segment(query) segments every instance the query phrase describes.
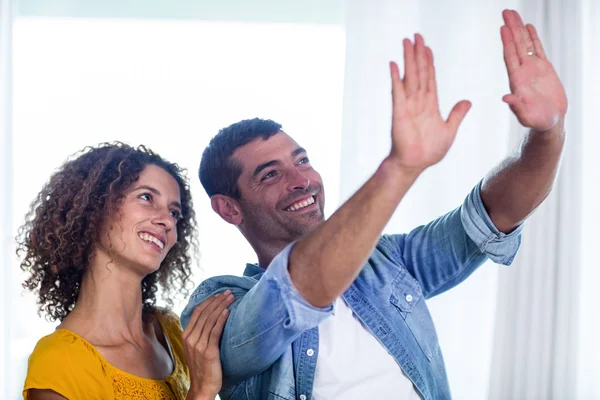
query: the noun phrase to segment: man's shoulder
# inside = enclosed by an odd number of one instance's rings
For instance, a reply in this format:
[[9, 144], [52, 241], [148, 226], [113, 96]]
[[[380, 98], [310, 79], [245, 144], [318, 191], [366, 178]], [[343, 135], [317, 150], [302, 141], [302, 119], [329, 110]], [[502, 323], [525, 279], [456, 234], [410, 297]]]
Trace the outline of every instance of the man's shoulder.
[[241, 299], [249, 290], [256, 285], [260, 276], [256, 277], [252, 277], [228, 275], [221, 275], [212, 277], [205, 280], [196, 288], [190, 297], [187, 305], [183, 311], [180, 319], [182, 327], [185, 329], [195, 307], [211, 296], [215, 295], [229, 289], [237, 300]]
[[209, 278], [203, 281], [194, 291], [191, 297], [198, 300], [202, 301], [212, 295], [214, 295], [229, 289], [237, 298], [236, 294], [242, 294], [247, 292], [256, 285], [260, 277], [237, 276], [233, 275], [221, 275]]

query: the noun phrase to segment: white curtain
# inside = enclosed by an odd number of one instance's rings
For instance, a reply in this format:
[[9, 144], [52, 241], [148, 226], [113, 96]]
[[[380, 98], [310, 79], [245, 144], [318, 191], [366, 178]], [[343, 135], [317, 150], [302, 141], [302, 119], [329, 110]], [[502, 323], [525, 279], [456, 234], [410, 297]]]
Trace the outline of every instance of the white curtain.
[[576, 393], [578, 399], [600, 399], [600, 291], [597, 286], [600, 281], [600, 272], [597, 249], [598, 245], [600, 218], [600, 208], [597, 201], [600, 196], [600, 165], [598, 161], [598, 155], [600, 148], [600, 121], [597, 114], [600, 109], [600, 80], [597, 75], [600, 70], [600, 25], [600, 2], [591, 0], [583, 3], [581, 26], [583, 30], [582, 40], [582, 55], [575, 60], [582, 64], [583, 74], [582, 90], [583, 94], [582, 109], [583, 113], [582, 168], [582, 219], [581, 242], [582, 246], [580, 292], [580, 296], [576, 298], [579, 309], [577, 348], [578, 361], [576, 367], [577, 376]]
[[[426, 172], [413, 187], [386, 228], [386, 232], [405, 232], [457, 206], [472, 186], [515, 147], [524, 132], [501, 100], [508, 88], [499, 33], [502, 9], [517, 9], [527, 22], [534, 23], [540, 32], [548, 54], [566, 86], [570, 101], [567, 128], [569, 134], [560, 175], [552, 195], [528, 222], [521, 251], [513, 266], [508, 268], [487, 264], [457, 288], [429, 301], [445, 358], [452, 392], [456, 399], [600, 399], [600, 359], [598, 339], [600, 335], [600, 296], [594, 285], [600, 277], [592, 251], [598, 236], [597, 186], [600, 179], [596, 160], [600, 142], [596, 137], [600, 127], [593, 117], [598, 111], [598, 83], [599, 59], [596, 54], [591, 65], [589, 56], [598, 52], [599, 7], [594, 0], [563, 1], [541, 0], [488, 1], [466, 0], [455, 2], [403, 0], [393, 1], [346, 0], [347, 45], [340, 196], [345, 200], [372, 173], [389, 149], [391, 105], [387, 61], [394, 59], [402, 62], [401, 40], [415, 32], [422, 32], [434, 53], [442, 111], [447, 113], [456, 101], [465, 98], [473, 101], [473, 107], [460, 129], [455, 143], [444, 161]], [[588, 163], [582, 176], [581, 158]], [[584, 119], [584, 105], [591, 115]]]
[[[524, 245], [512, 268], [500, 273], [490, 394], [492, 399], [565, 399], [574, 398], [577, 358], [578, 298], [582, 263], [581, 252], [581, 167], [583, 127], [582, 94], [583, 74], [581, 38], [582, 0], [540, 0], [523, 2], [523, 17], [536, 25], [548, 55], [568, 91], [569, 107], [566, 129], [568, 133], [560, 173], [553, 192], [529, 221], [524, 234]], [[515, 145], [521, 136], [521, 129], [511, 129], [512, 141]]]
[[7, 318], [10, 312], [11, 296], [11, 266], [12, 241], [11, 206], [12, 196], [10, 195], [12, 188], [11, 125], [11, 110], [10, 106], [11, 90], [11, 44], [12, 18], [13, 12], [11, 0], [0, 0], [0, 241], [0, 359], [0, 396], [7, 399], [5, 389], [8, 385], [9, 366], [7, 362], [10, 347], [8, 342], [10, 325]]

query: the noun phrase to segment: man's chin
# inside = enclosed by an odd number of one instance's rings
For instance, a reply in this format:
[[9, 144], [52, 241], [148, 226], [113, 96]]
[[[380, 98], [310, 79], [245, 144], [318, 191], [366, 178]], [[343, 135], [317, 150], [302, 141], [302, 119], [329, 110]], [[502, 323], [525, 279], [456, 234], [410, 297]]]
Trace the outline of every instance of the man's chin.
[[307, 234], [311, 232], [318, 227], [325, 221], [321, 212], [315, 211], [315, 213], [308, 214], [304, 215], [301, 222], [293, 221], [296, 228], [295, 230], [302, 233], [302, 235]]
[[313, 223], [320, 223], [324, 221], [323, 211], [320, 209], [316, 208], [308, 212], [304, 212], [300, 214], [291, 214], [298, 220], [305, 221], [310, 224]]

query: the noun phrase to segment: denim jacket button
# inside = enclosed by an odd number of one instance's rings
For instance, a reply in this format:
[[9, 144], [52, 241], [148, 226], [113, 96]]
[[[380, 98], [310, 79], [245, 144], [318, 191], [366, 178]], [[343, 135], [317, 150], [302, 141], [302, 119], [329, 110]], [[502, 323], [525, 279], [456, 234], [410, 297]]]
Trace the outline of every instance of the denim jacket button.
[[314, 354], [314, 350], [312, 349], [308, 349], [306, 353], [309, 357], [312, 357]]
[[407, 302], [412, 302], [413, 298], [412, 295], [408, 294], [405, 298]]
[[305, 400], [307, 399], [306, 395], [302, 394], [299, 396], [299, 399], [301, 400]]

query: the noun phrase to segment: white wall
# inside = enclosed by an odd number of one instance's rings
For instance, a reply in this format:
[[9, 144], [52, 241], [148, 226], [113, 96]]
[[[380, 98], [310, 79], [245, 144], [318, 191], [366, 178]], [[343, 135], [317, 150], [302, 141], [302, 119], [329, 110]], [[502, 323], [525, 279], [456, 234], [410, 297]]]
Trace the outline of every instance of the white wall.
[[305, 0], [301, 1], [291, 0], [221, 0], [217, 1], [211, 0], [106, 0], [102, 1], [86, 0], [19, 0], [18, 5], [18, 15], [23, 16], [100, 18], [170, 19], [177, 20], [260, 22], [295, 23], [337, 25], [343, 24], [344, 0]]

